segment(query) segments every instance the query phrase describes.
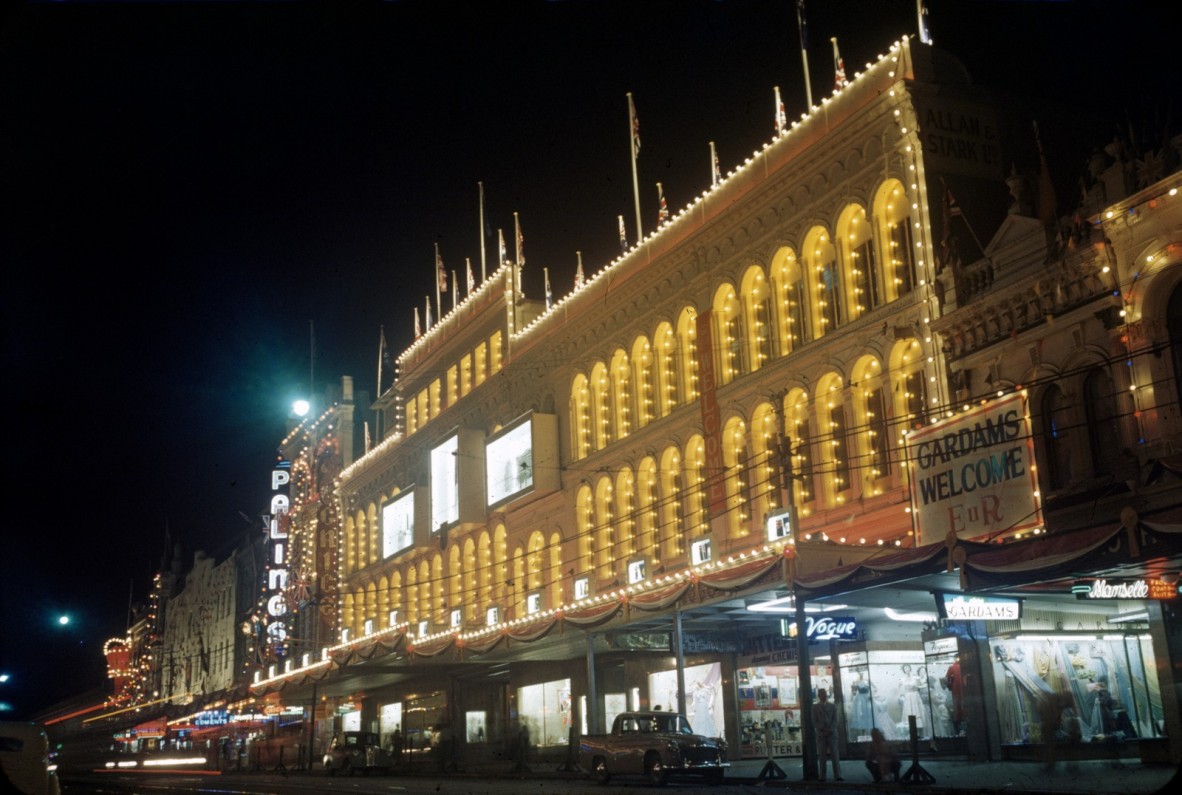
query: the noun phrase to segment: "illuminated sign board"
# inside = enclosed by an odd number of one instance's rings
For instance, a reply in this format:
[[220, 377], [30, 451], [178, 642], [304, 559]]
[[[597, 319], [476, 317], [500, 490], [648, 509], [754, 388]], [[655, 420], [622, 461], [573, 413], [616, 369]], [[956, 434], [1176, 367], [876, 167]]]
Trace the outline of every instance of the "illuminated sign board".
[[968, 596], [961, 594], [937, 593], [936, 597], [938, 612], [940, 616], [949, 620], [1018, 620], [1021, 616], [1021, 600], [994, 597]]
[[772, 542], [793, 537], [794, 525], [791, 508], [782, 512], [769, 515], [766, 520], [766, 529], [768, 542]]
[[943, 541], [951, 533], [966, 539], [1031, 529], [1043, 525], [1026, 394], [1016, 393], [909, 433], [906, 440], [912, 514], [921, 545]]
[[492, 506], [532, 488], [534, 479], [532, 423], [528, 420], [486, 444], [486, 483], [488, 504]]
[[413, 490], [407, 490], [382, 506], [382, 558], [386, 559], [412, 546], [414, 541], [414, 518], [415, 506]]
[[1167, 582], [1161, 579], [1129, 579], [1113, 580], [1101, 578], [1077, 581], [1071, 591], [1080, 599], [1133, 599], [1172, 600], [1177, 599], [1182, 591], [1182, 582]]
[[224, 725], [229, 722], [229, 716], [227, 710], [212, 710], [198, 713], [192, 720], [193, 726], [203, 727]]
[[[855, 616], [805, 616], [806, 639], [810, 642], [828, 640], [856, 640], [858, 629]], [[786, 637], [797, 637], [797, 622], [781, 619], [781, 634]]]
[[457, 522], [459, 517], [458, 461], [459, 436], [452, 436], [430, 451], [431, 503], [431, 533], [437, 533], [442, 528]]
[[279, 460], [271, 472], [271, 492], [270, 513], [267, 519], [267, 533], [268, 555], [266, 567], [266, 609], [267, 617], [266, 632], [268, 641], [276, 655], [283, 654], [283, 643], [287, 637], [287, 602], [284, 593], [288, 585], [287, 548], [290, 500], [289, 495], [291, 461]]

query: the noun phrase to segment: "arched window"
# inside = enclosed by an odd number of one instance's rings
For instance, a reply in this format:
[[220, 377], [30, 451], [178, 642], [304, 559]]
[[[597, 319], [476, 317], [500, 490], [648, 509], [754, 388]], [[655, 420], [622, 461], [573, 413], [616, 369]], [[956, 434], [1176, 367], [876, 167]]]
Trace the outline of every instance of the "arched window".
[[406, 606], [407, 614], [405, 618], [412, 625], [419, 620], [420, 609], [419, 590], [419, 580], [417, 568], [412, 564], [407, 567], [407, 601]]
[[701, 435], [693, 435], [686, 445], [683, 461], [683, 502], [685, 509], [685, 529], [691, 539], [695, 539], [709, 531], [706, 507], [707, 493], [705, 449], [705, 443]]
[[749, 476], [751, 499], [750, 515], [754, 524], [761, 525], [768, 514], [781, 503], [782, 497], [781, 493], [773, 488], [773, 468], [779, 466], [781, 462], [773, 460], [773, 450], [779, 434], [779, 425], [775, 411], [770, 403], [760, 403], [752, 415], [749, 448]]
[[740, 318], [740, 305], [733, 287], [728, 284], [719, 288], [715, 295], [713, 316], [715, 329], [715, 355], [718, 366], [718, 379], [720, 384], [729, 383], [747, 370]]
[[526, 560], [526, 586], [528, 592], [540, 591], [544, 587], [545, 551], [545, 542], [543, 534], [537, 530], [530, 534], [528, 541], [528, 550]]
[[613, 354], [611, 366], [611, 384], [613, 416], [615, 433], [613, 438], [620, 439], [626, 437], [631, 431], [631, 398], [630, 367], [627, 354], [623, 349], [617, 349]]
[[835, 249], [824, 229], [817, 227], [809, 231], [803, 250], [803, 259], [810, 278], [812, 301], [812, 326], [815, 338], [819, 338], [833, 331], [840, 325], [843, 315], [841, 305], [842, 294]]
[[818, 422], [821, 428], [821, 459], [823, 466], [824, 500], [828, 508], [844, 502], [846, 493], [850, 487], [850, 465], [847, 436], [848, 426], [842, 380], [839, 375], [831, 373], [821, 379], [818, 383], [816, 402]]
[[[457, 609], [461, 610], [470, 603], [464, 592], [465, 571], [461, 562], [462, 544], [452, 544], [447, 548], [448, 562], [446, 577], [447, 585], [447, 593], [443, 611], [443, 617], [446, 625], [450, 625], [450, 611]], [[469, 538], [466, 543], [471, 543]]]
[[479, 572], [477, 565], [476, 541], [471, 537], [467, 537], [463, 544], [462, 567], [460, 573], [460, 589], [461, 601], [456, 604], [464, 605], [466, 619], [470, 621], [475, 619], [482, 615], [480, 611], [480, 600], [477, 585]]
[[876, 193], [874, 204], [874, 216], [878, 229], [878, 239], [883, 243], [883, 293], [885, 301], [891, 301], [911, 292], [916, 284], [915, 261], [915, 248], [909, 202], [903, 184], [896, 179], [887, 179]]
[[507, 532], [504, 524], [497, 524], [494, 530], [493, 543], [493, 601], [498, 604], [508, 606], [508, 594], [507, 590], [508, 578], [508, 547]]
[[791, 477], [793, 504], [800, 509], [801, 515], [808, 515], [807, 505], [812, 502], [814, 495], [814, 479], [812, 442], [813, 438], [812, 430], [813, 426], [809, 404], [808, 394], [802, 389], [797, 388], [790, 391], [785, 400], [785, 429], [790, 447], [789, 456], [792, 472], [784, 474]]
[[476, 573], [477, 594], [476, 601], [482, 614], [493, 602], [492, 582], [493, 578], [492, 543], [488, 530], [483, 530], [479, 535], [477, 545]]
[[660, 417], [668, 415], [679, 403], [678, 372], [679, 368], [678, 349], [678, 338], [673, 329], [672, 325], [667, 322], [662, 322], [657, 327], [654, 339], [656, 362], [656, 409]]
[[652, 557], [655, 563], [661, 559], [661, 551], [657, 542], [658, 512], [658, 480], [656, 463], [652, 456], [642, 459], [637, 469], [636, 484], [637, 545], [640, 553]]
[[391, 573], [389, 583], [388, 611], [382, 623], [387, 626], [392, 626], [389, 621], [391, 613], [396, 616], [396, 621], [400, 623], [406, 621], [405, 608], [405, 603], [402, 584], [402, 576], [400, 571], [396, 569]]
[[1166, 310], [1166, 329], [1168, 338], [1170, 342], [1171, 356], [1174, 373], [1174, 386], [1176, 399], [1182, 401], [1182, 285], [1174, 289], [1169, 299]]
[[926, 423], [928, 410], [927, 385], [924, 369], [924, 354], [922, 346], [917, 338], [907, 338], [896, 342], [892, 349], [890, 360], [890, 374], [894, 399], [894, 411], [897, 422], [898, 436], [897, 445], [901, 448], [903, 443], [902, 434]]
[[741, 290], [743, 315], [743, 326], [746, 342], [747, 371], [754, 372], [774, 356], [774, 341], [775, 336], [771, 314], [771, 287], [761, 267], [755, 266], [749, 268], [743, 278]]
[[580, 572], [589, 572], [594, 569], [595, 529], [594, 502], [591, 488], [587, 485], [582, 485], [577, 492], [576, 501], [576, 515], [578, 539], [578, 567]]
[[696, 312], [690, 308], [686, 308], [680, 313], [677, 324], [678, 350], [680, 357], [680, 374], [682, 403], [688, 403], [697, 399], [699, 394], [696, 331]]
[[615, 575], [615, 538], [614, 534], [615, 518], [615, 502], [613, 496], [614, 490], [610, 478], [605, 476], [600, 478], [596, 484], [595, 505], [596, 541], [595, 545], [597, 577], [602, 581], [611, 581]]
[[610, 392], [611, 394], [610, 381], [607, 367], [601, 362], [597, 362], [591, 370], [590, 385], [592, 396], [592, 416], [595, 447], [598, 450], [604, 449], [612, 439]]
[[851, 391], [854, 414], [854, 426], [857, 430], [855, 452], [863, 496], [874, 496], [882, 493], [885, 481], [891, 470], [885, 400], [881, 365], [875, 356], [867, 356], [858, 361], [854, 369]]
[[1085, 405], [1089, 442], [1093, 471], [1097, 474], [1109, 474], [1114, 472], [1120, 459], [1120, 453], [1125, 446], [1122, 441], [1116, 390], [1113, 382], [1104, 368], [1098, 367], [1089, 372], [1084, 381]]
[[872, 226], [867, 222], [865, 209], [859, 205], [850, 205], [842, 213], [838, 223], [838, 237], [844, 276], [847, 315], [850, 320], [856, 319], [879, 304], [876, 257], [873, 245]]
[[777, 334], [780, 344], [780, 348], [785, 354], [795, 350], [808, 339], [805, 317], [804, 283], [801, 266], [790, 248], [779, 249], [774, 257], [771, 266], [771, 279]]
[[593, 423], [591, 407], [591, 394], [586, 376], [580, 373], [573, 380], [571, 392], [571, 430], [572, 434], [571, 447], [575, 461], [581, 459], [590, 453], [592, 440], [592, 427]]
[[614, 514], [616, 518], [615, 546], [617, 558], [630, 558], [637, 553], [635, 530], [636, 515], [635, 506], [635, 481], [631, 468], [622, 467], [616, 477], [615, 500]]
[[432, 608], [432, 588], [431, 563], [425, 559], [419, 564], [418, 577], [418, 594], [419, 598], [418, 613], [419, 620], [431, 621], [433, 617]]
[[556, 532], [551, 534], [549, 546], [547, 552], [549, 559], [549, 568], [545, 578], [549, 583], [551, 607], [555, 607], [564, 603], [564, 595], [562, 545], [561, 536]]
[[1072, 467], [1070, 443], [1070, 424], [1067, 400], [1061, 388], [1056, 384], [1052, 384], [1045, 392], [1041, 401], [1043, 441], [1048, 460], [1048, 475], [1051, 490], [1059, 489], [1068, 485], [1072, 479]]
[[670, 446], [662, 453], [659, 475], [660, 528], [659, 532], [662, 554], [664, 559], [679, 560], [684, 552], [682, 541], [685, 524], [685, 501], [680, 451], [674, 446]]
[[722, 430], [722, 451], [725, 470], [724, 484], [727, 504], [727, 530], [729, 538], [734, 539], [745, 537], [749, 532], [749, 515], [748, 510], [750, 490], [750, 478], [746, 427], [741, 418], [731, 417]]
[[633, 387], [635, 407], [636, 428], [643, 428], [655, 417], [655, 402], [652, 351], [647, 337], [642, 335], [636, 339], [632, 347]]

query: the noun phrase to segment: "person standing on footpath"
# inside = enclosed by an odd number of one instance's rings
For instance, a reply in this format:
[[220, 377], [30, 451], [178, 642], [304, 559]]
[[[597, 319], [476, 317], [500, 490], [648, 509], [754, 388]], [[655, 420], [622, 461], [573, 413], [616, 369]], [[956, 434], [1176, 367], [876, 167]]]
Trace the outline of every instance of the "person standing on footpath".
[[817, 691], [818, 701], [812, 705], [812, 716], [817, 738], [820, 772], [819, 777], [820, 781], [826, 781], [826, 761], [828, 755], [832, 757], [834, 780], [842, 781], [838, 748], [837, 727], [837, 710], [835, 704], [829, 702], [827, 690], [820, 687]]

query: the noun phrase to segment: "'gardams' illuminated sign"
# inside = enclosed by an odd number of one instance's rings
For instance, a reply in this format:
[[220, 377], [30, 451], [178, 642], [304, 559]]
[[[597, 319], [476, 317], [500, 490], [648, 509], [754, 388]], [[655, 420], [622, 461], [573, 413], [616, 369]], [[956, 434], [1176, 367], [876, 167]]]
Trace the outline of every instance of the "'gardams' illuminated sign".
[[1100, 578], [1078, 581], [1071, 589], [1078, 599], [1138, 599], [1171, 600], [1179, 597], [1179, 585], [1158, 579], [1111, 580]]
[[949, 620], [1018, 620], [1021, 616], [1021, 604], [1020, 600], [991, 597], [965, 596], [958, 594], [937, 594], [937, 605], [941, 616]]

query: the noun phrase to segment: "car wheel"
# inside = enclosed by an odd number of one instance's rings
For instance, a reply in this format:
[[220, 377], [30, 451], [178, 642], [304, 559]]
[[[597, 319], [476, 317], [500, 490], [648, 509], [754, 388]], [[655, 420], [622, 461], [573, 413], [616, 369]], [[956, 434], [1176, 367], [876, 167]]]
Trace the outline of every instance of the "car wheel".
[[645, 763], [644, 767], [646, 776], [651, 784], [655, 786], [664, 786], [668, 780], [668, 771], [658, 753], [651, 752], [645, 756]]
[[595, 781], [602, 785], [610, 783], [611, 775], [607, 767], [606, 760], [601, 757], [597, 757], [593, 760], [592, 767], [592, 771]]

